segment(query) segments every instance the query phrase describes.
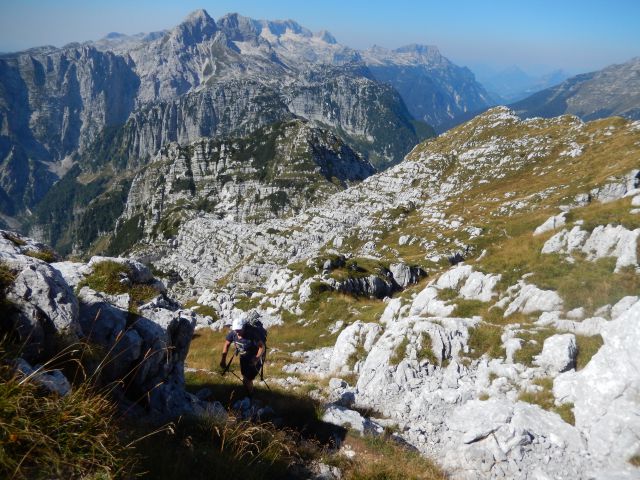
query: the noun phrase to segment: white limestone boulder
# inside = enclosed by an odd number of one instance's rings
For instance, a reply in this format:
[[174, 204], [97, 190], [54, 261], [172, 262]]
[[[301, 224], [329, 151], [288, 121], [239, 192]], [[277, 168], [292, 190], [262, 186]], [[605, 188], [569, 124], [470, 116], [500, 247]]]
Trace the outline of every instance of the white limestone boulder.
[[537, 227], [534, 231], [534, 235], [539, 235], [548, 231], [554, 230], [561, 227], [565, 225], [566, 221], [566, 211], [557, 215], [549, 217], [544, 223]]
[[413, 301], [410, 308], [410, 315], [433, 316], [441, 316], [446, 317], [451, 315], [455, 308], [455, 304], [449, 304], [449, 302], [438, 299], [439, 289], [432, 286], [428, 286], [418, 294]]
[[640, 302], [636, 302], [630, 309], [604, 327], [602, 333], [604, 344], [592, 358], [585, 368], [577, 372], [570, 371], [560, 375], [554, 381], [553, 393], [559, 403], [574, 403], [575, 426], [582, 432], [587, 440], [590, 454], [604, 464], [612, 467], [626, 465], [627, 460], [640, 450], [640, 368], [640, 356], [637, 349], [640, 344]]
[[548, 478], [581, 478], [582, 468], [573, 461], [567, 459], [586, 454], [583, 439], [576, 429], [563, 421], [557, 414], [546, 411], [532, 404], [490, 399], [486, 401], [474, 400], [467, 402], [455, 409], [445, 420], [448, 434], [442, 449], [444, 468], [453, 471], [458, 478], [546, 478], [529, 476], [525, 473], [537, 469]]
[[542, 352], [534, 358], [534, 363], [544, 369], [550, 374], [556, 374], [566, 371], [575, 367], [577, 351], [577, 347], [575, 335], [569, 333], [565, 334], [554, 335], [544, 340]]
[[25, 353], [30, 361], [33, 355], [37, 355], [45, 345], [53, 341], [56, 335], [63, 335], [72, 341], [79, 338], [81, 331], [78, 313], [78, 303], [73, 291], [58, 271], [45, 262], [26, 255], [10, 253], [4, 250], [1, 260], [14, 273], [14, 279], [12, 283], [6, 290], [6, 299], [12, 303], [15, 312], [12, 321], [21, 340], [25, 342]]
[[625, 296], [616, 303], [611, 309], [610, 316], [612, 320], [615, 320], [631, 308], [638, 301], [639, 297], [637, 296]]
[[359, 365], [365, 358], [354, 358], [360, 350], [365, 354], [370, 351], [375, 340], [380, 333], [381, 329], [380, 325], [373, 323], [364, 323], [359, 320], [344, 329], [337, 338], [333, 351], [329, 365], [329, 373], [349, 373], [353, 369], [357, 373]]
[[611, 256], [617, 257], [615, 272], [627, 266], [637, 266], [637, 244], [640, 233], [640, 229], [628, 230], [621, 225], [615, 226], [610, 225], [604, 226], [601, 225], [595, 228], [583, 246], [582, 251], [587, 254], [587, 258], [591, 260]]
[[302, 281], [302, 274], [295, 275], [293, 272], [286, 268], [282, 269], [279, 269], [273, 272], [265, 284], [266, 294], [271, 295], [281, 292], [291, 292], [295, 291]]
[[346, 428], [352, 429], [362, 434], [379, 434], [383, 433], [384, 429], [382, 426], [371, 420], [362, 416], [359, 412], [337, 405], [330, 405], [325, 411], [322, 417], [322, 421]]
[[399, 298], [395, 298], [389, 300], [380, 318], [380, 323], [387, 324], [397, 319], [400, 314], [402, 307], [403, 309], [402, 300]]
[[470, 300], [478, 300], [484, 302], [490, 301], [494, 295], [494, 289], [501, 278], [501, 274], [486, 274], [479, 272], [472, 272], [466, 280], [463, 286], [459, 289], [459, 294], [462, 298]]
[[61, 396], [64, 396], [71, 392], [72, 387], [69, 381], [59, 369], [46, 369], [40, 365], [33, 367], [26, 361], [19, 357], [13, 364], [16, 370], [27, 380], [38, 385], [51, 392]]
[[525, 283], [521, 281], [519, 284], [519, 290], [515, 297], [509, 304], [505, 311], [504, 316], [506, 317], [516, 312], [520, 312], [527, 314], [537, 312], [546, 312], [562, 310], [563, 306], [563, 300], [555, 291], [547, 290], [543, 290], [534, 285]]
[[451, 289], [458, 290], [467, 279], [473, 272], [472, 266], [463, 264], [460, 264], [444, 272], [435, 282], [435, 287], [442, 289]]
[[91, 273], [91, 269], [86, 264], [68, 261], [59, 262], [51, 263], [51, 266], [56, 269], [65, 280], [68, 285], [75, 289], [78, 285], [85, 277], [85, 275]]

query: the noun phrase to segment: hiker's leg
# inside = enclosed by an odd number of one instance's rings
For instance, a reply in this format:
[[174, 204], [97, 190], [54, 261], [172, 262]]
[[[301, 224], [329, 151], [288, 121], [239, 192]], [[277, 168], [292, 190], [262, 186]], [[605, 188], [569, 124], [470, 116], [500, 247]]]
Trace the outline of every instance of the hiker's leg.
[[253, 393], [253, 380], [246, 377], [243, 377], [243, 384], [249, 396], [251, 396]]

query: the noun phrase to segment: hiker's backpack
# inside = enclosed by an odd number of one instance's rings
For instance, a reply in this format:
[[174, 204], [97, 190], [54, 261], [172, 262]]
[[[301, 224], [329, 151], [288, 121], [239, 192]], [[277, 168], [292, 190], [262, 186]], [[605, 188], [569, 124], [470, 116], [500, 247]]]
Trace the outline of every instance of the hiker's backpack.
[[266, 356], [267, 335], [268, 335], [267, 331], [260, 319], [260, 315], [254, 311], [247, 314], [245, 322], [244, 327], [249, 333], [249, 334], [263, 342], [265, 346], [264, 354], [263, 355], [263, 361]]
[[265, 347], [262, 356], [262, 360], [260, 368], [260, 376], [261, 380], [264, 380], [264, 365], [266, 361], [267, 349], [267, 331], [260, 319], [260, 316], [255, 310], [248, 313], [245, 320], [244, 328], [252, 335], [263, 342]]

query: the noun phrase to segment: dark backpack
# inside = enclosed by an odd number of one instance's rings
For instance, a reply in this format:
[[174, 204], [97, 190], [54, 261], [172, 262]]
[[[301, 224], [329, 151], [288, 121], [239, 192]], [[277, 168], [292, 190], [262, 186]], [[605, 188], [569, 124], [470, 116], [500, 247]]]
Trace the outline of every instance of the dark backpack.
[[263, 360], [266, 355], [267, 337], [268, 333], [262, 322], [261, 322], [259, 314], [255, 311], [248, 314], [245, 322], [244, 327], [248, 334], [248, 336], [251, 336], [263, 342], [265, 346], [265, 353], [263, 356]]

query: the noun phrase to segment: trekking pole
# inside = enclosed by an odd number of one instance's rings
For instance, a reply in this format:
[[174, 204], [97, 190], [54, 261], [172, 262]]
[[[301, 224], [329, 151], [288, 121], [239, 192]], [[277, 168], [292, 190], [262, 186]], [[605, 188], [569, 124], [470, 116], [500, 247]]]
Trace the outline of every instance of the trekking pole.
[[239, 350], [235, 349], [234, 353], [231, 357], [231, 359], [230, 359], [222, 373], [222, 377], [223, 376], [229, 371], [231, 364], [233, 361], [233, 360], [238, 353], [238, 351]]
[[265, 385], [267, 388], [270, 393], [271, 391], [271, 390], [269, 386], [265, 380], [264, 379], [263, 377], [261, 380]]
[[265, 380], [264, 379], [264, 365], [266, 362], [266, 348], [265, 346], [265, 351], [263, 354], [262, 362], [260, 370], [260, 378], [267, 388], [270, 393], [271, 391], [271, 390], [269, 386]]

